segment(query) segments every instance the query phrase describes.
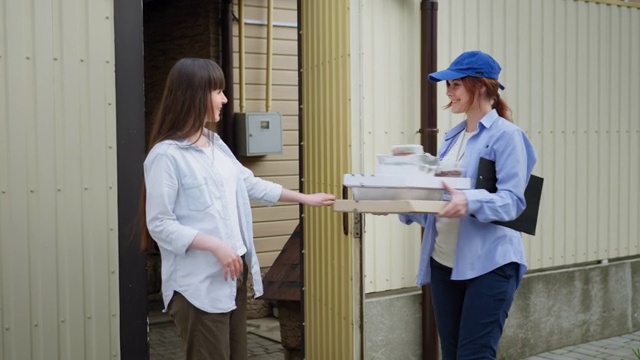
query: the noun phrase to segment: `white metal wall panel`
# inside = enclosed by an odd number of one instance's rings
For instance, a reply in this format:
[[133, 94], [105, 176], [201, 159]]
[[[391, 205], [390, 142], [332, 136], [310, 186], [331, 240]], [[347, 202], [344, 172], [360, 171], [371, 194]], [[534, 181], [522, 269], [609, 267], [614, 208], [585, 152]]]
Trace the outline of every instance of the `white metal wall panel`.
[[0, 322], [0, 359], [106, 359], [119, 357], [117, 217], [113, 5], [112, 1], [50, 0], [27, 1], [5, 0], [0, 6]]
[[[442, 69], [464, 50], [480, 49], [491, 54], [502, 64], [501, 82], [507, 87], [502, 96], [512, 106], [515, 123], [527, 131], [539, 155], [539, 161], [533, 172], [545, 177], [545, 181], [538, 233], [535, 237], [524, 236], [530, 269], [543, 268], [640, 254], [639, 132], [640, 122], [640, 9], [568, 0], [484, 0], [474, 1], [453, 0], [440, 2], [438, 63]], [[440, 142], [445, 130], [463, 118], [443, 111], [439, 114]], [[439, 84], [438, 104], [447, 104], [444, 84]]]
[[[420, 143], [420, 137], [418, 133], [420, 108], [419, 97], [420, 85], [418, 79], [420, 68], [420, 0], [360, 0], [351, 2], [353, 11], [352, 34], [352, 124], [353, 172], [374, 173], [377, 160], [376, 154], [389, 153], [391, 145], [407, 143]], [[419, 226], [406, 226], [400, 223], [396, 216], [374, 216], [366, 215], [363, 243], [365, 255], [365, 289], [367, 293], [414, 286], [418, 263], [421, 236]]]

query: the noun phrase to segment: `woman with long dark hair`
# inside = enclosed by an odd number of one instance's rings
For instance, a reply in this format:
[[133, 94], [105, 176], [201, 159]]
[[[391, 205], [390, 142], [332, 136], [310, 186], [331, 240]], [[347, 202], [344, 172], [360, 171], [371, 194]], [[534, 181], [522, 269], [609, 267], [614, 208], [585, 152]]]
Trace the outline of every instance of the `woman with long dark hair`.
[[144, 163], [144, 171], [146, 195], [142, 209], [146, 212], [141, 250], [148, 251], [156, 242], [160, 251], [162, 263], [162, 296], [166, 309], [179, 329], [183, 348], [187, 359], [247, 359], [247, 337], [246, 333], [247, 271], [252, 272], [255, 297], [262, 294], [261, 276], [253, 238], [250, 199], [273, 205], [279, 201], [301, 203], [312, 206], [325, 206], [333, 204], [335, 197], [329, 194], [304, 194], [286, 189], [280, 185], [255, 177], [250, 170], [241, 165], [215, 131], [208, 130], [205, 126], [214, 127], [219, 120], [222, 107], [227, 101], [223, 91], [225, 84], [223, 72], [215, 62], [210, 60], [185, 58], [175, 64], [168, 75], [162, 99], [155, 116], [150, 136], [148, 155]]

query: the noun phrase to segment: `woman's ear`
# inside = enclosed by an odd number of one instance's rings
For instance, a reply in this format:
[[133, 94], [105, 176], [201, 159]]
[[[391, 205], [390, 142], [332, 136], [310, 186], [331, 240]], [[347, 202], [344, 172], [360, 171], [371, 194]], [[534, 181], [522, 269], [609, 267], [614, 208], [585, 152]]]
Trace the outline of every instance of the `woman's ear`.
[[487, 87], [483, 85], [479, 85], [476, 89], [476, 95], [477, 99], [481, 99], [485, 100], [488, 99], [487, 92]]

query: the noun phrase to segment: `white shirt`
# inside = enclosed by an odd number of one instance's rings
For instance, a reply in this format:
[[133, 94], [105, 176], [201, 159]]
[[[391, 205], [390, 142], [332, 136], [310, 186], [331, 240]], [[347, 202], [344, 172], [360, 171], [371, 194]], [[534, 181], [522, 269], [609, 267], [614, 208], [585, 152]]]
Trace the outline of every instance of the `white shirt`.
[[[460, 219], [456, 218], [448, 218], [436, 217], [436, 239], [432, 256], [435, 260], [444, 265], [453, 268], [454, 266], [458, 234], [460, 223]], [[450, 150], [445, 156], [443, 161], [450, 162], [461, 163], [465, 153], [468, 139], [477, 133], [477, 131], [473, 132], [462, 131], [458, 136], [454, 144]]]
[[[217, 134], [206, 133], [214, 144], [214, 163], [220, 158], [226, 158], [232, 165], [230, 169], [237, 172], [236, 180], [235, 203], [229, 200], [222, 174], [228, 170], [220, 171], [222, 167], [212, 166], [210, 159], [203, 149], [185, 141], [166, 140], [154, 145], [144, 163], [144, 172], [147, 195], [146, 206], [146, 219], [149, 232], [159, 246], [162, 262], [162, 294], [166, 309], [175, 291], [180, 292], [197, 308], [210, 313], [225, 313], [235, 309], [236, 283], [231, 280], [224, 280], [222, 267], [214, 255], [207, 251], [188, 249], [198, 232], [213, 236], [234, 246], [233, 238], [239, 233], [246, 250], [245, 260], [252, 274], [255, 296], [261, 296], [263, 291], [260, 270], [254, 245], [250, 199], [272, 204], [278, 201], [282, 191], [282, 186], [253, 176], [252, 172], [241, 165]], [[239, 228], [233, 229], [231, 216], [233, 212], [237, 213]]]
[[202, 148], [221, 175], [227, 206], [229, 210], [229, 218], [230, 222], [228, 225], [232, 232], [232, 238], [228, 240], [233, 244], [233, 247], [240, 256], [245, 254], [247, 250], [243, 242], [240, 230], [239, 216], [238, 216], [236, 195], [238, 178], [239, 174], [237, 170], [230, 159], [221, 152], [221, 150], [211, 146]]

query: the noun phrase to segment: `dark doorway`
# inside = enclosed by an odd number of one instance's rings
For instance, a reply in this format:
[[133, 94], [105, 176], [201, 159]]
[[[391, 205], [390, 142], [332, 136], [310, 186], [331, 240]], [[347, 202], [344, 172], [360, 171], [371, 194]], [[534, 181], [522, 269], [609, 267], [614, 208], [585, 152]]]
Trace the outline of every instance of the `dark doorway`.
[[[145, 117], [147, 140], [154, 110], [160, 102], [165, 81], [168, 73], [177, 60], [186, 57], [208, 58], [219, 62], [220, 50], [219, 1], [201, 0], [147, 0], [144, 4], [144, 55]], [[160, 294], [160, 260], [158, 251], [149, 254], [147, 258], [148, 268], [148, 284], [149, 310], [152, 312], [161, 310], [163, 306]]]
[[[146, 148], [153, 115], [161, 99], [166, 78], [171, 68], [179, 59], [188, 57], [213, 59], [221, 65], [221, 33], [220, 20], [222, 1], [200, 0], [145, 0], [143, 10], [145, 114], [145, 148]], [[146, 277], [148, 285], [146, 295], [150, 327], [150, 350], [151, 358], [175, 359], [182, 358], [177, 330], [168, 315], [162, 312], [164, 306], [161, 295], [160, 253], [156, 250], [146, 255]], [[162, 341], [155, 341], [160, 337]]]

